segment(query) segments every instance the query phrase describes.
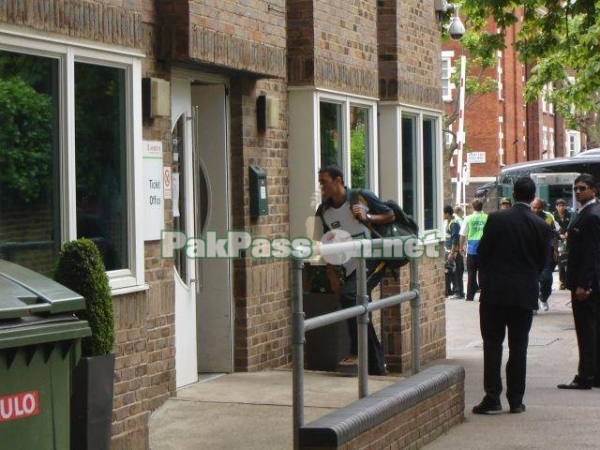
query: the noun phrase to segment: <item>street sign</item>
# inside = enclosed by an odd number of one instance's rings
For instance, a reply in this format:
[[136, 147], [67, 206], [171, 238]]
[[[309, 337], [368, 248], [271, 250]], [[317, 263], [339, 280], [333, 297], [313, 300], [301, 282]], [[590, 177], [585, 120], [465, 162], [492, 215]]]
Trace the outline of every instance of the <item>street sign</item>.
[[467, 155], [467, 161], [471, 164], [482, 164], [486, 163], [486, 152], [468, 152]]

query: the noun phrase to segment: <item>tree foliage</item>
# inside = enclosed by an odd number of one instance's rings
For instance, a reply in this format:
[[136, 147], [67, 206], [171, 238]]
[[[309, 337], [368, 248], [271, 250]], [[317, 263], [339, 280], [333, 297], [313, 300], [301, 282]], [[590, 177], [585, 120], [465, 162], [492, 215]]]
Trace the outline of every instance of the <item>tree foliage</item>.
[[4, 202], [14, 204], [43, 202], [53, 186], [49, 182], [52, 164], [51, 102], [47, 95], [36, 92], [34, 88], [18, 77], [14, 77], [4, 80], [0, 78], [0, 167], [0, 189]]
[[[565, 1], [553, 0], [464, 0], [464, 8], [468, 13], [468, 20], [475, 30], [484, 28], [484, 24], [490, 17], [494, 20], [498, 30], [497, 36], [503, 43], [505, 33], [510, 27], [518, 22], [516, 11], [523, 11], [524, 16], [515, 45], [519, 53], [520, 60], [532, 68], [532, 75], [528, 81], [525, 92], [526, 101], [531, 101], [543, 95], [565, 119], [568, 127], [584, 132], [588, 138], [588, 147], [600, 144], [599, 136], [598, 115], [600, 111], [599, 91], [600, 85], [600, 4], [592, 0], [569, 0]], [[545, 89], [550, 83], [553, 89]]]

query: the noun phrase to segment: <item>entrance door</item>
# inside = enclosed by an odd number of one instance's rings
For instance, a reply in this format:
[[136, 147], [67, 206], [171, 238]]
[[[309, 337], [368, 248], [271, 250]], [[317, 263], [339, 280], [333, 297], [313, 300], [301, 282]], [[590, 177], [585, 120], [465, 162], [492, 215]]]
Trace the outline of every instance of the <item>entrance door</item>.
[[[229, 176], [227, 141], [227, 124], [226, 89], [224, 84], [208, 84], [195, 81], [192, 86], [192, 102], [194, 113], [195, 133], [199, 163], [198, 173], [200, 177], [200, 199], [197, 214], [197, 222], [203, 239], [207, 231], [216, 233], [218, 239], [226, 238], [229, 227]], [[233, 372], [233, 309], [230, 259], [198, 259], [198, 285], [199, 297], [197, 305], [198, 359], [199, 372]]]
[[[178, 72], [172, 77], [172, 133], [174, 156], [174, 189], [173, 193], [174, 215], [174, 228], [189, 237], [203, 238], [208, 230], [216, 232], [218, 237], [225, 237], [229, 222], [229, 206], [226, 105], [225, 84], [212, 81], [202, 81], [202, 77]], [[180, 387], [195, 382], [199, 372], [233, 372], [233, 339], [232, 298], [230, 280], [231, 265], [229, 260], [186, 258], [184, 252], [175, 258], [175, 315], [176, 357], [176, 386]], [[177, 197], [175, 185], [179, 186]]]
[[[190, 82], [184, 79], [172, 78], [172, 130], [171, 135], [173, 151], [173, 228], [184, 233], [187, 238], [195, 236], [194, 185], [193, 177], [192, 114], [190, 100]], [[178, 252], [174, 259], [175, 311], [176, 376], [176, 386], [180, 387], [194, 382], [198, 380], [197, 359], [196, 322], [196, 265], [194, 260], [186, 257], [184, 252]]]

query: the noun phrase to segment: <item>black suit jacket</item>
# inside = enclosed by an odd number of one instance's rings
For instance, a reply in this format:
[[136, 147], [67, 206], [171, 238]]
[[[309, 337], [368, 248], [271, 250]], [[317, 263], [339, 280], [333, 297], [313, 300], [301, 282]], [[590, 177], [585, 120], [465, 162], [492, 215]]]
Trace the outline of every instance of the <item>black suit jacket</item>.
[[585, 208], [573, 219], [568, 228], [567, 245], [568, 249], [567, 270], [567, 287], [572, 290], [581, 287], [587, 289], [591, 289], [596, 292], [600, 291], [600, 205], [596, 199], [596, 203]]
[[512, 208], [498, 211], [489, 214], [478, 249], [478, 253], [481, 267], [480, 278], [481, 291], [480, 302], [486, 302], [508, 306], [517, 306], [533, 310], [538, 308], [539, 275], [545, 264], [548, 252], [549, 242], [553, 233], [552, 228], [543, 220], [532, 212], [528, 204], [516, 203]]

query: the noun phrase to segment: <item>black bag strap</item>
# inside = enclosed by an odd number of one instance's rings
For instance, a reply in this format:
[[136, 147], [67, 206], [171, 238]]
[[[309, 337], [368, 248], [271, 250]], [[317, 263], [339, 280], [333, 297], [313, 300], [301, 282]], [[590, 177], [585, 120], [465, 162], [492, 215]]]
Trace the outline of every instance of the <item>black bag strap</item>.
[[[351, 205], [352, 206], [359, 203], [363, 203], [368, 204], [368, 203], [362, 193], [362, 189], [349, 189], [348, 197]], [[378, 238], [383, 238], [383, 236], [373, 227], [371, 223], [364, 222], [359, 219], [356, 219], [360, 222], [367, 227], [374, 236]], [[365, 201], [363, 202], [360, 201], [361, 197]]]

